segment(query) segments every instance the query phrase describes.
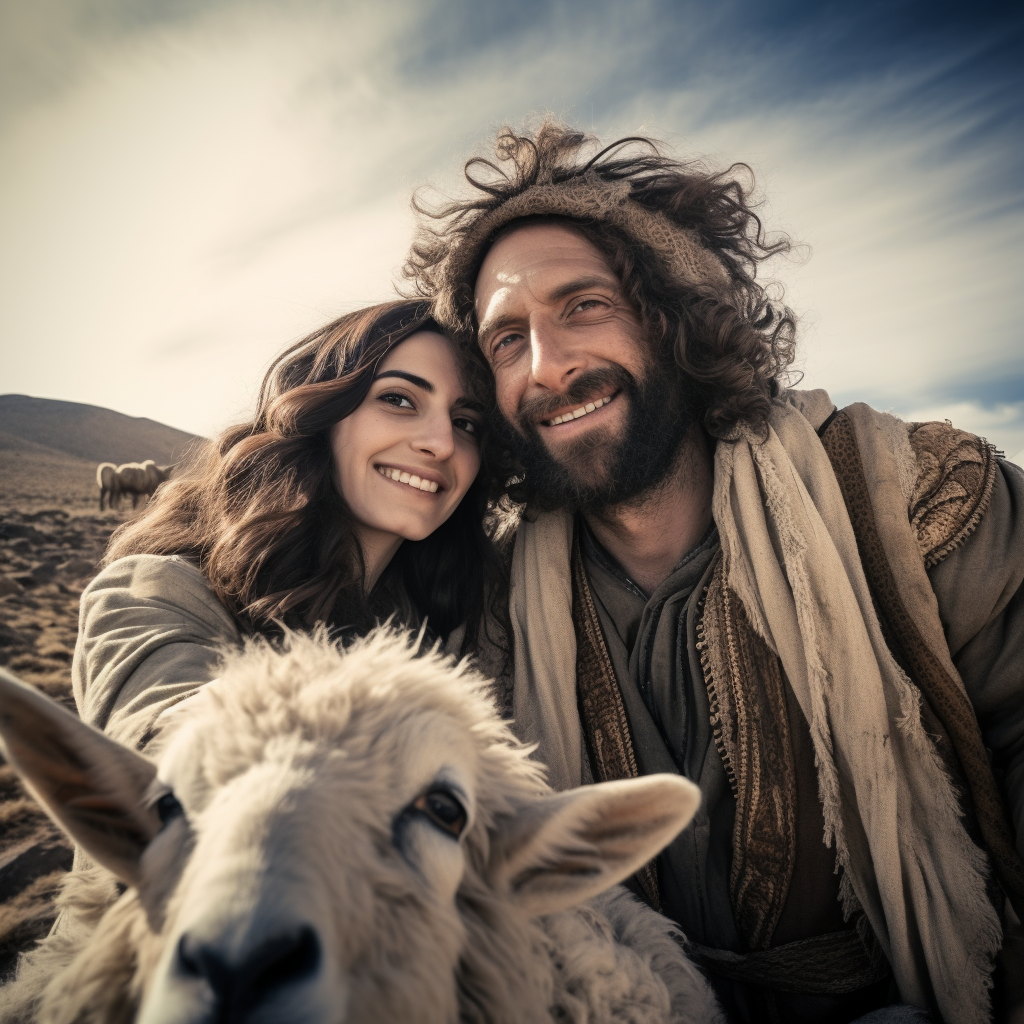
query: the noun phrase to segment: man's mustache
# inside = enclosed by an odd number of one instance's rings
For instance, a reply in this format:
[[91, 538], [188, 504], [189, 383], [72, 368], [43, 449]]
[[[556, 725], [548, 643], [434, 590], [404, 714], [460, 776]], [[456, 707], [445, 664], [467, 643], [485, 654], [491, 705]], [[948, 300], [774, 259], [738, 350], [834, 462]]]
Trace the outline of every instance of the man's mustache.
[[622, 367], [602, 367], [582, 373], [570, 383], [564, 392], [537, 396], [523, 401], [516, 412], [516, 425], [523, 434], [534, 430], [539, 422], [550, 418], [567, 406], [577, 407], [596, 397], [601, 397], [609, 391], [609, 386], [616, 391], [634, 382], [631, 375]]

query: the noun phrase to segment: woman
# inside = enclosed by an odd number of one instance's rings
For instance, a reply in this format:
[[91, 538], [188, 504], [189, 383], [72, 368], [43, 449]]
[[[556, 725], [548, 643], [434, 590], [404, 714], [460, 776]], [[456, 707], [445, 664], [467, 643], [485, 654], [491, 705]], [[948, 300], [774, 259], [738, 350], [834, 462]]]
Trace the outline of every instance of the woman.
[[241, 643], [243, 636], [325, 624], [340, 631], [361, 632], [392, 616], [410, 627], [423, 626], [458, 653], [482, 630], [486, 595], [502, 591], [502, 565], [483, 527], [494, 476], [487, 470], [482, 408], [473, 371], [431, 319], [424, 301], [396, 301], [343, 316], [290, 348], [274, 362], [264, 381], [253, 421], [230, 429], [185, 473], [164, 485], [146, 511], [114, 533], [102, 571], [84, 592], [73, 672], [76, 701], [84, 719], [142, 747], [151, 739], [163, 713], [215, 676], [220, 648]]

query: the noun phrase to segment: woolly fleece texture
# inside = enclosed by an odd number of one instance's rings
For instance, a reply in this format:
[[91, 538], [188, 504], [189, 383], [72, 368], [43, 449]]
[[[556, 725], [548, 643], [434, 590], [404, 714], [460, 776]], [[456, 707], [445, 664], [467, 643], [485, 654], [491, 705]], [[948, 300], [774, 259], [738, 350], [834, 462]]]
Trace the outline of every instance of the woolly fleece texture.
[[[120, 895], [111, 872], [82, 862], [64, 886], [61, 926], [23, 962], [18, 979], [1, 994], [0, 1020], [57, 1022], [186, 1021], [203, 1018], [210, 996], [183, 985], [172, 965], [183, 936], [231, 934], [237, 943], [300, 920], [314, 923], [327, 966], [271, 995], [281, 1020], [515, 1023], [551, 1019], [586, 1022], [721, 1021], [711, 989], [681, 951], [672, 924], [618, 889], [573, 908], [630, 872], [677, 831], [689, 812], [657, 810], [692, 799], [683, 781], [664, 776], [582, 789], [573, 794], [552, 794], [540, 768], [497, 715], [485, 680], [470, 667], [432, 652], [415, 658], [409, 637], [381, 630], [343, 652], [320, 637], [291, 636], [281, 651], [259, 642], [227, 657], [221, 676], [184, 704], [152, 747], [159, 779], [150, 785], [149, 801], [172, 787], [185, 812], [159, 827], [139, 860], [140, 882]], [[469, 821], [458, 842], [409, 812], [418, 795], [441, 782], [461, 795]], [[590, 878], [606, 878], [573, 895], [579, 881], [551, 876], [544, 865], [569, 851]], [[58, 728], [97, 733], [68, 715]]]

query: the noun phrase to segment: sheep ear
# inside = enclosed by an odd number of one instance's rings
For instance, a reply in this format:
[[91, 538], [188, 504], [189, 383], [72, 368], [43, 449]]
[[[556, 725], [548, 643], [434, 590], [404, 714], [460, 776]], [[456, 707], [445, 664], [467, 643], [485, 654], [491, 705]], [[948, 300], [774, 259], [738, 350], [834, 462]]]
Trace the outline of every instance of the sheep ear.
[[515, 904], [530, 915], [552, 913], [584, 901], [628, 877], [664, 848], [689, 822], [700, 803], [700, 789], [680, 776], [661, 774], [634, 779], [597, 784], [547, 796], [524, 806], [518, 813], [498, 822], [492, 842], [491, 873], [494, 882], [507, 892]]
[[144, 796], [156, 774], [156, 766], [145, 757], [117, 743], [42, 694], [0, 668], [0, 745], [3, 753], [56, 823], [96, 861], [109, 869], [123, 882], [136, 886], [139, 877], [138, 860], [145, 847], [162, 826], [155, 810], [145, 807]]

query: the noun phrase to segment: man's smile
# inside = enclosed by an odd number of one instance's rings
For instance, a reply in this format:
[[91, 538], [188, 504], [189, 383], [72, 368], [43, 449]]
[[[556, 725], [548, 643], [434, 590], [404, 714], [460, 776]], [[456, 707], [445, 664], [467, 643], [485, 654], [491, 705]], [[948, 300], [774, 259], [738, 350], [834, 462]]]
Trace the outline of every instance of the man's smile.
[[613, 401], [621, 392], [617, 390], [598, 399], [586, 403], [576, 408], [567, 410], [547, 419], [540, 420], [539, 425], [550, 428], [570, 423], [585, 417], [603, 408]]

